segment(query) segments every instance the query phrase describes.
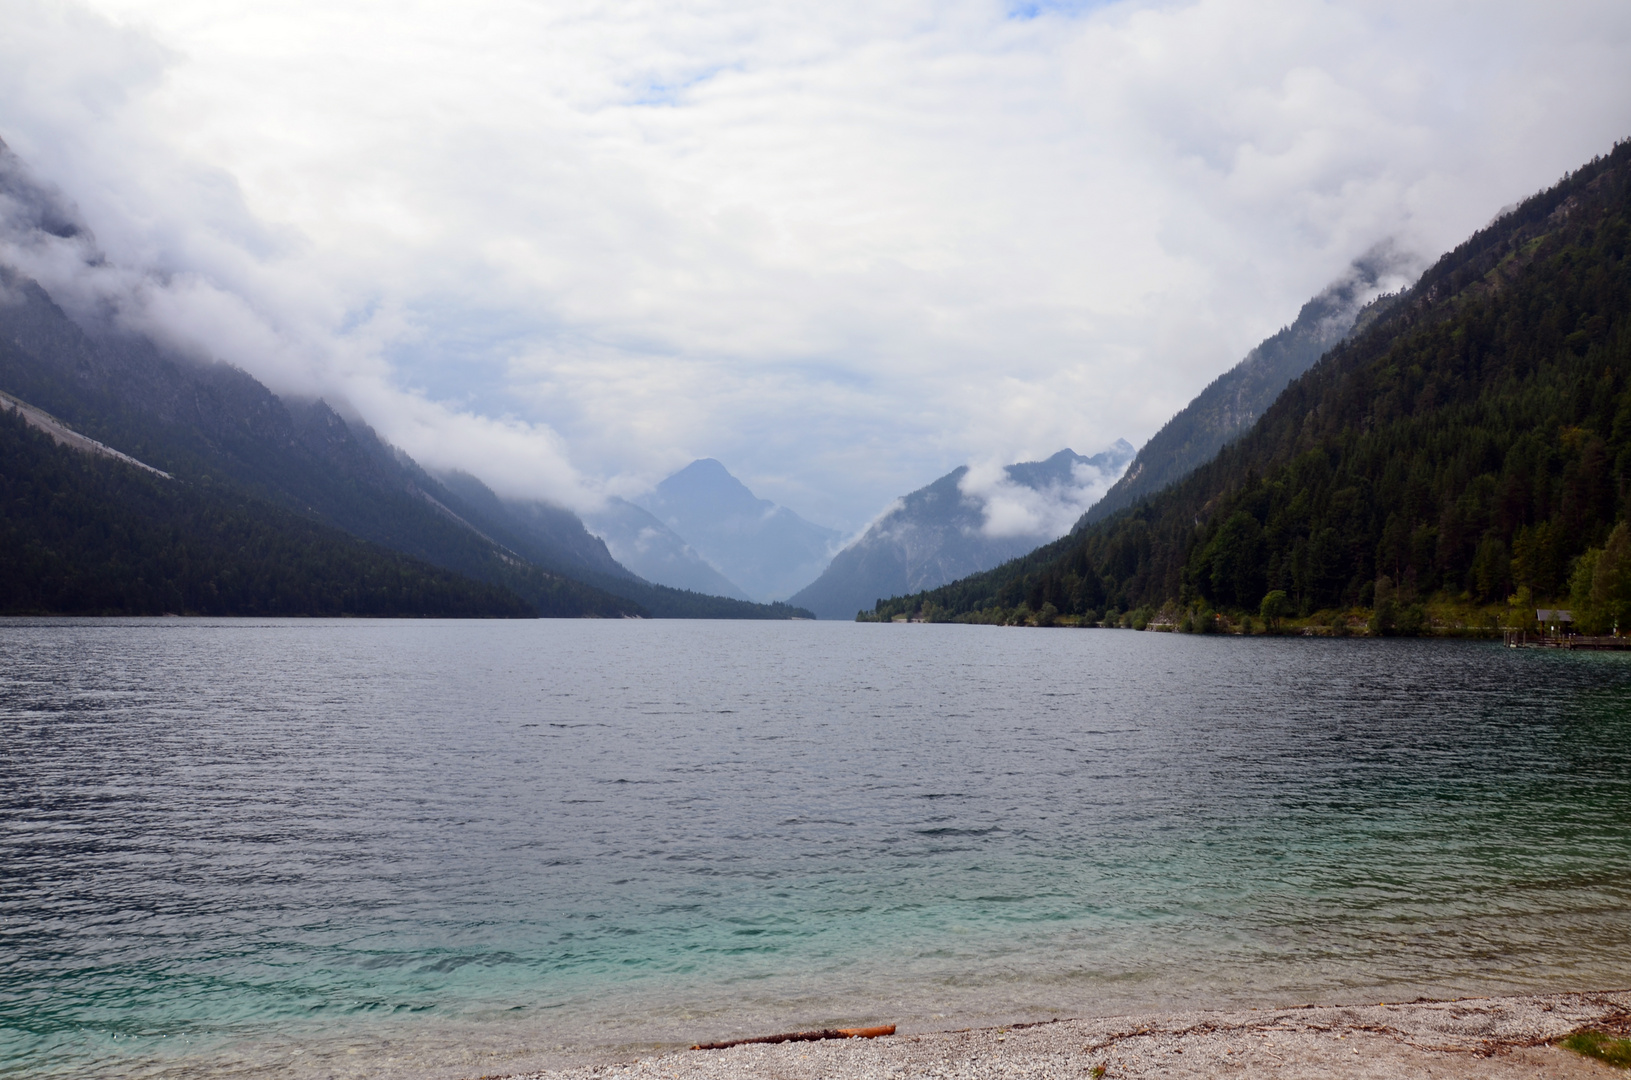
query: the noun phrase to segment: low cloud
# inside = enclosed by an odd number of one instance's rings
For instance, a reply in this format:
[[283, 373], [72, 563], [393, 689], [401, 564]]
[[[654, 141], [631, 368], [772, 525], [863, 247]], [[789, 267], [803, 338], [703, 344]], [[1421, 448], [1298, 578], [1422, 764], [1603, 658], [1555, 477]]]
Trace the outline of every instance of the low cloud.
[[981, 534], [992, 538], [1036, 537], [1045, 542], [1067, 534], [1085, 512], [1107, 492], [1125, 470], [1130, 455], [1111, 467], [1101, 468], [1086, 462], [1077, 462], [1072, 467], [1069, 481], [1033, 487], [1015, 481], [1004, 466], [988, 463], [971, 466], [957, 485], [963, 496], [981, 507], [982, 517]]
[[1497, 211], [1631, 133], [1631, 9], [1619, 2], [1461, 4], [1395, 0], [1350, 7], [1279, 0], [1130, 1], [1023, 12], [990, 0], [850, 2], [801, 7], [703, 1], [654, 6], [623, 0], [582, 8], [495, 0], [383, 10], [360, 0], [294, 0], [276, 7], [223, 0], [0, 0], [0, 135], [77, 206], [120, 283], [85, 287], [178, 346], [237, 362], [273, 387], [346, 396], [384, 434], [426, 461], [458, 465], [511, 491], [571, 501], [642, 488], [696, 456], [722, 458], [757, 492], [828, 524], [855, 528], [891, 498], [967, 460], [1015, 460], [1123, 437], [1138, 443], [1379, 239], [1428, 253], [1446, 250]]
[[55, 186], [40, 179], [8, 148], [0, 147], [0, 261], [36, 280], [81, 325], [92, 331], [144, 335], [173, 354], [200, 362], [232, 362], [280, 394], [323, 397], [375, 426], [380, 434], [431, 469], [468, 469], [479, 461], [481, 477], [502, 494], [544, 499], [577, 509], [596, 509], [605, 498], [576, 472], [558, 435], [543, 425], [462, 410], [393, 384], [380, 352], [384, 343], [404, 333], [385, 312], [343, 334], [325, 333], [322, 327], [282, 325], [277, 311], [259, 307], [247, 295], [193, 271], [162, 273], [120, 265], [106, 257], [79, 211]]

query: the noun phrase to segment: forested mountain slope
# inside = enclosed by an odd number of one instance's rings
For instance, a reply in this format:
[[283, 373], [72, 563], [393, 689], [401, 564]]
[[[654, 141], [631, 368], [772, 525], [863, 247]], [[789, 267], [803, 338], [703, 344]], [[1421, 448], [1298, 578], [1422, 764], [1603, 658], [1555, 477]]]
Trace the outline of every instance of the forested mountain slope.
[[1398, 299], [1384, 290], [1406, 287], [1411, 258], [1384, 244], [1354, 262], [1345, 274], [1303, 305], [1295, 321], [1254, 347], [1241, 362], [1217, 378], [1161, 428], [1141, 449], [1118, 482], [1082, 516], [1081, 526], [1097, 522], [1182, 478], [1214, 456], [1226, 443], [1248, 430], [1293, 379], [1302, 374], [1332, 347], [1356, 331], [1362, 332]]
[[537, 609], [507, 590], [431, 566], [219, 485], [181, 483], [130, 464], [56, 444], [50, 436], [27, 426], [15, 408], [0, 410], [0, 612], [102, 615], [208, 614], [212, 615], [533, 616]]
[[[247, 374], [226, 364], [199, 364], [165, 356], [147, 339], [125, 335], [90, 336], [65, 314], [36, 283], [0, 265], [0, 288], [7, 295], [0, 307], [0, 388], [62, 420], [77, 431], [168, 473], [194, 494], [207, 491], [243, 509], [245, 499], [267, 504], [257, 518], [267, 530], [294, 514], [498, 588], [528, 602], [535, 613], [556, 616], [646, 614], [638, 603], [620, 599], [518, 558], [471, 527], [450, 504], [457, 500], [359, 424], [346, 422], [321, 401], [288, 405]], [[21, 505], [2, 510], [16, 529], [46, 528], [43, 522], [23, 522]], [[21, 466], [8, 458], [4, 467], [10, 473]]]
[[1624, 515], [1631, 478], [1631, 189], [1631, 143], [1623, 143], [1545, 192], [1534, 196], [1439, 260], [1384, 318], [1331, 352], [1283, 393], [1249, 432], [1184, 481], [1105, 521], [985, 574], [878, 606], [880, 617], [928, 609], [953, 617], [1015, 620], [1051, 606], [1065, 615], [1177, 603], [1248, 611], [1279, 589], [1300, 612], [1369, 602], [1379, 584], [1407, 600], [1434, 592], [1494, 602], [1523, 587], [1539, 598], [1563, 594], [1578, 556], [1598, 550]]

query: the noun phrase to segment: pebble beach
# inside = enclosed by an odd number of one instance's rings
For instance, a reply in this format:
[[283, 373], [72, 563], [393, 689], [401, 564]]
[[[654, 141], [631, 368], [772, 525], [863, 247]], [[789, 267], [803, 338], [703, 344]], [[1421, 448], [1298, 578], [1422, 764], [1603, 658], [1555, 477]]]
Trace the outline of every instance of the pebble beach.
[[885, 1038], [740, 1045], [721, 1050], [687, 1050], [635, 1060], [514, 1076], [508, 1080], [897, 1080], [918, 1076], [927, 1080], [1072, 1080], [1087, 1077], [1181, 1080], [1231, 1076], [1284, 1078], [1438, 1078], [1442, 1080], [1622, 1077], [1627, 1073], [1554, 1045], [1562, 1037], [1584, 1028], [1631, 1034], [1631, 990], [1605, 992], [1236, 1011], [1207, 1011], [1079, 1019], [971, 1030], [904, 1032]]

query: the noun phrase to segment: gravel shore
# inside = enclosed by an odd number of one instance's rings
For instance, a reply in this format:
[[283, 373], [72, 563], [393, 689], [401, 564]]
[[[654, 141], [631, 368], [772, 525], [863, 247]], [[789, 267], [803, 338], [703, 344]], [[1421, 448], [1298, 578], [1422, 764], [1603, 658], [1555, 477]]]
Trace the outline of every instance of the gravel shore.
[[1145, 1077], [1181, 1080], [1206, 1077], [1347, 1078], [1547, 1078], [1626, 1077], [1626, 1073], [1551, 1045], [1558, 1038], [1584, 1027], [1631, 1033], [1631, 991], [1350, 1006], [1180, 1013], [1066, 1020], [1005, 1028], [909, 1033], [879, 1039], [746, 1045], [715, 1051], [682, 1051], [635, 1061], [532, 1074], [514, 1080], [734, 1080], [763, 1077], [778, 1080], [974, 1080], [1020, 1078], [1081, 1080], [1103, 1066], [1105, 1080]]

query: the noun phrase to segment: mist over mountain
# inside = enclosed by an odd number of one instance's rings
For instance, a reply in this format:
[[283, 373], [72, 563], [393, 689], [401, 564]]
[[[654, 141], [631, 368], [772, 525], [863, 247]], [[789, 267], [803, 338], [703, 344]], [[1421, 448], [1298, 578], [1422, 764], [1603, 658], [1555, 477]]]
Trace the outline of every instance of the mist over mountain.
[[585, 524], [602, 540], [619, 563], [650, 582], [712, 595], [748, 600], [746, 593], [712, 566], [682, 537], [643, 507], [614, 496], [601, 509], [584, 514]]
[[1241, 362], [1220, 376], [1166, 423], [1140, 450], [1119, 481], [1080, 519], [1083, 525], [1102, 520], [1151, 493], [1163, 489], [1211, 459], [1223, 445], [1248, 430], [1289, 383], [1310, 368], [1325, 352], [1352, 334], [1361, 332], [1383, 314], [1420, 270], [1420, 259], [1384, 243], [1354, 262], [1346, 273], [1304, 304], [1295, 321], [1253, 348]]
[[[476, 530], [460, 515], [457, 499], [359, 424], [349, 423], [321, 401], [285, 403], [245, 374], [224, 364], [201, 365], [167, 356], [148, 340], [132, 335], [92, 337], [72, 321], [36, 283], [0, 266], [0, 387], [74, 430], [168, 475], [157, 479], [126, 463], [88, 465], [22, 439], [4, 459], [5, 482], [18, 496], [0, 509], [9, 552], [28, 552], [28, 573], [10, 578], [3, 604], [11, 610], [270, 612], [289, 614], [641, 614], [641, 607], [519, 559]], [[398, 579], [394, 601], [362, 583]], [[92, 542], [97, 535], [124, 538], [116, 542]]]
[[791, 510], [758, 497], [719, 462], [711, 458], [697, 460], [665, 479], [651, 492], [634, 500], [680, 537], [710, 565], [760, 603], [786, 598], [821, 572], [831, 558], [831, 550], [843, 537], [838, 531], [813, 524]]
[[1009, 464], [995, 476], [983, 476], [963, 466], [899, 500], [850, 545], [840, 552], [818, 579], [791, 597], [791, 603], [810, 608], [821, 618], [851, 618], [885, 598], [929, 589], [1008, 561], [1062, 535], [1086, 506], [1119, 476], [1134, 454], [1131, 445], [1120, 439], [1112, 448], [1093, 456], [1079, 455], [1067, 448], [1043, 461]]
[[[604, 539], [592, 533], [574, 511], [540, 500], [501, 498], [477, 478], [457, 471], [442, 477], [470, 523], [523, 557], [537, 564], [560, 569], [563, 573], [638, 606], [644, 613], [660, 618], [760, 619], [807, 618], [812, 613], [780, 604], [753, 603], [691, 551], [682, 540], [640, 508], [624, 502], [621, 514], [615, 508], [622, 500], [612, 500], [608, 508], [615, 522], [653, 534], [644, 552], [635, 550], [647, 565], [655, 565], [669, 580], [653, 580], [634, 572], [615, 558]], [[665, 566], [664, 554], [674, 556]]]
[[1338, 345], [1284, 391], [1250, 430], [1188, 476], [1127, 509], [991, 571], [877, 606], [874, 618], [917, 614], [981, 622], [1132, 620], [1162, 609], [1205, 631], [1214, 612], [1316, 615], [1342, 631], [1353, 608], [1373, 608], [1372, 625], [1381, 632], [1426, 629], [1430, 604], [1445, 612], [1488, 604], [1476, 617], [1486, 632], [1513, 614], [1527, 622], [1537, 602], [1573, 607], [1596, 633], [1631, 620], [1631, 142], [1623, 141], [1544, 191], [1530, 197], [1446, 254], [1372, 324]]
[[[280, 397], [236, 366], [179, 354], [92, 304], [75, 321], [36, 280], [0, 261], [0, 390], [15, 400], [1, 476], [13, 497], [0, 508], [9, 557], [22, 560], [0, 602], [8, 610], [134, 612], [180, 609], [218, 613], [652, 615], [704, 617], [787, 617], [794, 612], [654, 585], [627, 571], [571, 511], [543, 502], [501, 499], [468, 473], [434, 477], [355, 414], [318, 398]], [[38, 254], [66, 236], [77, 241], [71, 257], [96, 265], [94, 241], [67, 207], [0, 144], [0, 233], [8, 253]]]
[[615, 559], [603, 541], [589, 532], [580, 518], [568, 509], [538, 500], [503, 499], [472, 474], [454, 470], [435, 477], [456, 499], [470, 525], [541, 564], [579, 575], [593, 574], [634, 581], [637, 577]]

